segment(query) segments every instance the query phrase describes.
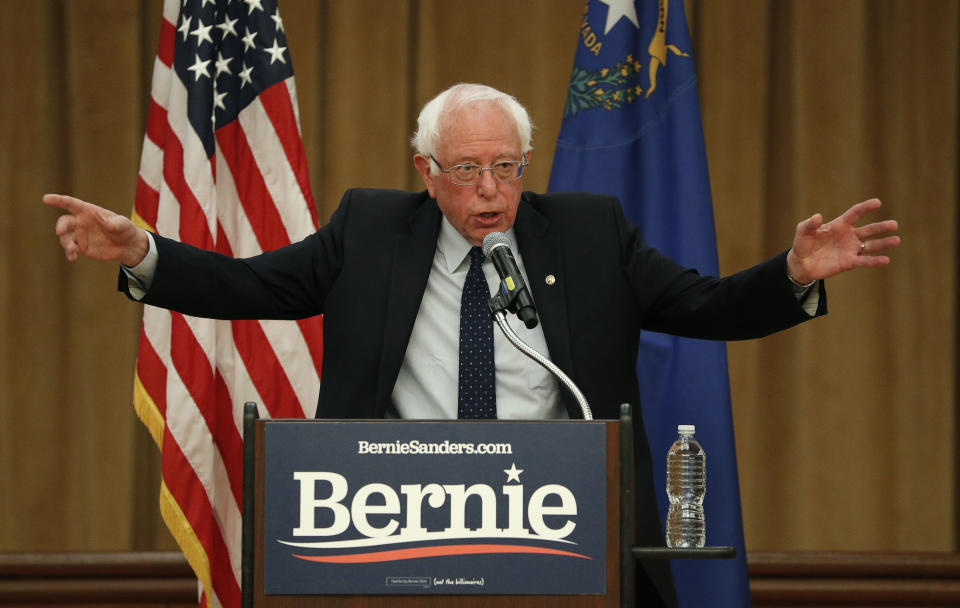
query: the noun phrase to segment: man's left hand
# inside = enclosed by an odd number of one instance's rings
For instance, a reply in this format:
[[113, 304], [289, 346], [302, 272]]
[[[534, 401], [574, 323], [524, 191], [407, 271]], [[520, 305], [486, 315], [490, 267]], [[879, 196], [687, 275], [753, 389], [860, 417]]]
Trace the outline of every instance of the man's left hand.
[[889, 265], [889, 256], [876, 254], [897, 247], [900, 243], [900, 237], [889, 234], [899, 228], [896, 220], [887, 220], [868, 224], [860, 227], [855, 226], [865, 215], [880, 208], [882, 204], [879, 199], [871, 199], [855, 205], [834, 220], [824, 224], [822, 215], [818, 213], [798, 224], [793, 245], [787, 256], [787, 269], [790, 277], [799, 284], [806, 284], [815, 280], [824, 279], [854, 268]]

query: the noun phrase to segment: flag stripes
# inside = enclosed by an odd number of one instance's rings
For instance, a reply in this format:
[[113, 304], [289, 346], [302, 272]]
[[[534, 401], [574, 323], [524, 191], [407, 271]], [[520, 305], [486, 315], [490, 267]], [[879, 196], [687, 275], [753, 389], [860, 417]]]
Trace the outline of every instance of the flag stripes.
[[[137, 224], [167, 237], [230, 256], [247, 257], [300, 240], [318, 228], [296, 113], [295, 87], [288, 53], [279, 62], [263, 49], [276, 43], [285, 48], [286, 43], [274, 1], [213, 3], [200, 0], [165, 0], [152, 82], [133, 216]], [[314, 416], [322, 358], [322, 320], [318, 317], [296, 321], [224, 321], [200, 319], [145, 306], [134, 386], [134, 407], [161, 450], [161, 514], [200, 582], [200, 606], [239, 606], [242, 475], [242, 403], [256, 400], [263, 415], [297, 418]], [[253, 45], [240, 40], [254, 31]]]

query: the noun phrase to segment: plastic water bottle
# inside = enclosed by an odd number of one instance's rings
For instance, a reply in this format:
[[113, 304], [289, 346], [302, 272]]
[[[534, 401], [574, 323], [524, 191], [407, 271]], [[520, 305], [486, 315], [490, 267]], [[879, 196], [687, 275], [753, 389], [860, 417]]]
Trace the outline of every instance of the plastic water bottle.
[[678, 425], [679, 436], [667, 453], [667, 494], [670, 502], [666, 524], [666, 546], [673, 548], [698, 548], [705, 546], [705, 523], [703, 505], [705, 490], [705, 452], [699, 443], [694, 439], [695, 425]]

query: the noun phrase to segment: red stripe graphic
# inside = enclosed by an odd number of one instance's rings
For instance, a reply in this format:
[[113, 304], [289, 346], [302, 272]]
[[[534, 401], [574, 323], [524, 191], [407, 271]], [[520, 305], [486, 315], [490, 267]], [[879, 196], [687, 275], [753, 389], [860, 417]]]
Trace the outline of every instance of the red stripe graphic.
[[159, 213], [159, 192], [155, 190], [146, 183], [141, 175], [138, 179], [135, 200], [135, 207], [136, 211], [145, 222], [155, 229]]
[[281, 143], [290, 166], [295, 172], [300, 189], [311, 215], [314, 228], [318, 228], [318, 220], [314, 202], [309, 184], [309, 176], [305, 152], [293, 111], [293, 106], [289, 93], [286, 82], [281, 82], [264, 90], [260, 96], [261, 103], [272, 124]]
[[164, 432], [164, 444], [162, 450], [162, 472], [165, 483], [186, 517], [187, 521], [200, 542], [209, 561], [214, 590], [222, 606], [240, 606], [240, 592], [239, 585], [231, 569], [227, 546], [214, 516], [214, 509], [199, 478], [168, 429]]
[[227, 473], [231, 491], [239, 509], [242, 504], [242, 475], [243, 441], [237, 429], [232, 413], [234, 404], [225, 380], [218, 368], [215, 373], [215, 394], [216, 402], [212, 414], [207, 419], [213, 418], [215, 426], [211, 427], [210, 431], [223, 461]]
[[167, 134], [167, 113], [166, 109], [151, 97], [148, 108], [145, 132], [146, 137], [159, 148], [163, 149], [165, 142], [165, 138]]
[[[303, 418], [303, 410], [286, 372], [258, 320], [249, 321], [232, 321], [231, 326], [234, 345], [244, 364], [250, 378], [263, 401], [263, 405], [271, 417], [290, 418]], [[217, 252], [234, 257], [222, 225], [218, 222], [218, 233]], [[320, 340], [314, 340], [318, 350], [322, 349]], [[309, 345], [313, 338], [304, 332]], [[238, 475], [243, 469], [237, 468]]]
[[541, 554], [554, 555], [592, 560], [589, 556], [571, 552], [548, 548], [516, 545], [488, 544], [478, 545], [448, 545], [402, 549], [369, 553], [341, 555], [317, 556], [292, 555], [297, 558], [309, 561], [327, 563], [369, 563], [393, 561], [443, 556], [481, 554]]
[[223, 158], [233, 177], [238, 197], [262, 250], [268, 251], [280, 248], [290, 243], [288, 235], [251, 151], [245, 134], [240, 126], [239, 121], [234, 121], [219, 128], [216, 132], [217, 141]]
[[251, 380], [262, 398], [271, 418], [303, 418], [303, 413], [296, 394], [259, 321], [232, 321], [234, 342], [247, 370]]
[[158, 50], [158, 58], [164, 65], [168, 67], [172, 66], [174, 57], [176, 30], [176, 26], [165, 19], [163, 19], [161, 23]]
[[322, 362], [323, 356], [322, 352], [323, 334], [323, 316], [319, 315], [305, 319], [298, 320], [297, 323], [305, 339], [318, 376], [320, 375], [322, 368]]
[[145, 391], [149, 394], [160, 415], [166, 415], [166, 394], [167, 370], [146, 334], [146, 329], [142, 325], [140, 334], [137, 364], [137, 374]]
[[[232, 489], [238, 508], [241, 504], [242, 474], [242, 441], [233, 419], [231, 406], [225, 382], [218, 383], [207, 356], [181, 314], [171, 312], [171, 357], [174, 365], [200, 412], [227, 469]], [[222, 405], [228, 406], [223, 410]]]
[[199, 202], [195, 197], [186, 180], [184, 173], [184, 150], [176, 134], [167, 122], [167, 133], [164, 154], [164, 178], [179, 205], [179, 235], [171, 235], [186, 243], [208, 250], [213, 248], [213, 236], [209, 229], [206, 216]]

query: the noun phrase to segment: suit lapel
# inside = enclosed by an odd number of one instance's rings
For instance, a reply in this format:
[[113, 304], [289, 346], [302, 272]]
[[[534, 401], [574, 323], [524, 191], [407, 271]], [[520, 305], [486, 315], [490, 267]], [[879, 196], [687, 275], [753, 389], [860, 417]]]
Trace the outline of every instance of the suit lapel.
[[[525, 269], [527, 281], [532, 292], [552, 361], [570, 376], [574, 376], [573, 362], [568, 323], [565, 268], [562, 242], [556, 230], [551, 232], [549, 223], [527, 200], [529, 193], [525, 193], [519, 207], [514, 227]], [[572, 419], [582, 417], [581, 410], [565, 387], [561, 387], [562, 398]], [[553, 284], [548, 284], [547, 277], [553, 275]]]
[[387, 311], [383, 345], [378, 378], [377, 399], [375, 416], [380, 417], [384, 415], [392, 393], [426, 286], [435, 252], [441, 215], [435, 202], [431, 198], [419, 208], [409, 221], [409, 232], [396, 235], [394, 244], [392, 269], [389, 280]]

